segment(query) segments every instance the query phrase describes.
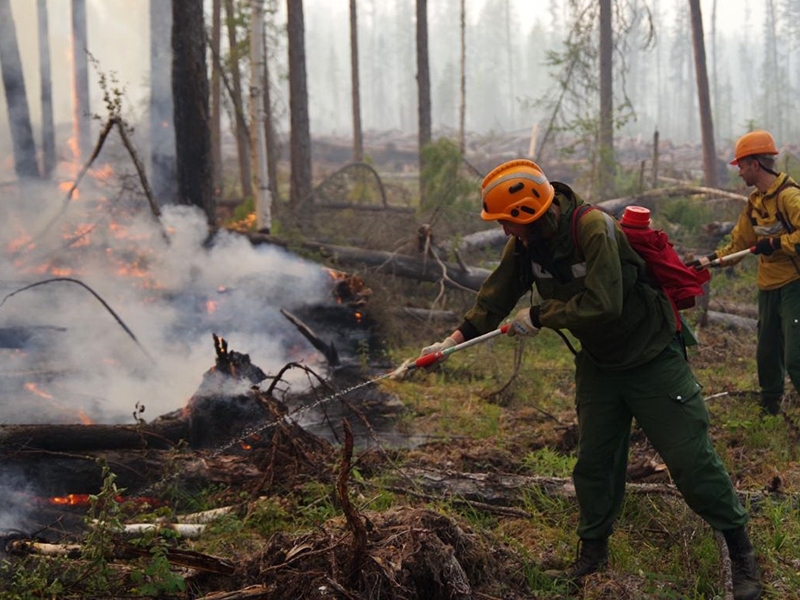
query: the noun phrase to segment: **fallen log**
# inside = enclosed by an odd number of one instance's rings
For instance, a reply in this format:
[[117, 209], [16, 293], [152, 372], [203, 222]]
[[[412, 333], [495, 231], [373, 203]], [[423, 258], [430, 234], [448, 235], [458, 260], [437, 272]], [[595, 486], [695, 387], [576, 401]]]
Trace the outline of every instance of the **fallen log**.
[[732, 314], [728, 314], [709, 310], [705, 316], [705, 322], [709, 324], [713, 324], [736, 330], [740, 330], [757, 331], [757, 319], [740, 316]]
[[[447, 286], [453, 288], [465, 288], [476, 292], [491, 271], [483, 268], [471, 267], [446, 262], [440, 263], [430, 258], [425, 259], [413, 256], [389, 252], [334, 245], [311, 241], [304, 241], [299, 244], [304, 248], [317, 252], [323, 257], [338, 265], [373, 268], [376, 272], [430, 282], [444, 281]], [[273, 243], [284, 246], [288, 244], [267, 234], [246, 234], [252, 243]]]
[[[508, 473], [471, 473], [423, 468], [404, 468], [399, 470], [397, 483], [391, 487], [394, 492], [415, 495], [422, 493], [435, 498], [470, 504], [477, 503], [485, 506], [516, 511], [523, 510], [526, 492], [532, 488], [542, 490], [546, 495], [554, 497], [575, 498], [575, 490], [572, 480], [568, 478], [517, 475]], [[683, 498], [674, 484], [627, 482], [626, 487], [627, 493], [638, 494], [653, 494]], [[738, 490], [737, 493], [743, 502], [758, 502], [771, 494], [767, 493]], [[413, 487], [409, 489], [403, 483], [413, 482]]]
[[698, 186], [686, 185], [681, 182], [674, 187], [652, 189], [634, 195], [597, 202], [596, 205], [611, 214], [618, 215], [628, 206], [643, 202], [647, 202], [667, 197], [694, 195], [700, 195], [724, 198], [746, 202], [749, 197], [739, 194], [720, 189]]
[[732, 303], [719, 300], [710, 300], [707, 308], [719, 313], [729, 314], [756, 320], [758, 319], [758, 309], [756, 305], [750, 304]]
[[198, 598], [195, 600], [268, 600], [274, 597], [275, 590], [273, 586], [254, 585], [243, 589], [227, 592], [215, 592]]
[[[235, 572], [236, 566], [228, 560], [194, 551], [175, 548], [167, 548], [163, 550], [166, 559], [170, 564], [209, 573], [230, 575]], [[83, 547], [79, 544], [51, 543], [20, 539], [15, 539], [8, 542], [5, 549], [9, 554], [24, 555], [34, 554], [50, 557], [62, 557], [79, 560], [83, 558]], [[114, 559], [121, 560], [152, 557], [153, 549], [126, 543], [118, 543], [111, 550]]]
[[170, 419], [148, 424], [128, 425], [78, 424], [42, 424], [0, 425], [0, 451], [7, 452], [22, 450], [35, 450], [53, 452], [83, 452], [100, 450], [109, 451], [128, 449], [152, 449], [163, 450], [171, 448], [188, 437], [189, 423], [187, 419]]

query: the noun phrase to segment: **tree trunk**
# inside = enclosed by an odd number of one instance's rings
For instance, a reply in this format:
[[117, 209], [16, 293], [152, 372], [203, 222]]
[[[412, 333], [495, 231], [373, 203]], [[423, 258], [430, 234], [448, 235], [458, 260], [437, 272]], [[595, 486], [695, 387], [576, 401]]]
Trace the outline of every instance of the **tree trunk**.
[[717, 37], [717, 0], [712, 0], [711, 27], [711, 53], [712, 69], [711, 82], [712, 104], [713, 114], [717, 115], [718, 131], [721, 129], [719, 116], [720, 108], [720, 98], [718, 72]]
[[[212, 187], [215, 198], [220, 198], [223, 194], [221, 136], [221, 77], [220, 70], [221, 66], [219, 60], [213, 60], [211, 68], [211, 121], [210, 128], [211, 142]], [[212, 0], [211, 56], [220, 57], [221, 39], [221, 0]]]
[[264, 41], [264, 23], [263, 0], [251, 0], [250, 64], [251, 68], [250, 86], [251, 134], [251, 154], [254, 164], [253, 188], [255, 192], [254, 203], [258, 230], [269, 234], [271, 227], [271, 202], [267, 169], [266, 128], [266, 115], [264, 97], [265, 48]]
[[239, 50], [236, 31], [236, 14], [233, 0], [225, 0], [226, 18], [228, 26], [228, 35], [230, 54], [231, 83], [233, 90], [231, 101], [234, 106], [237, 150], [242, 193], [245, 198], [253, 198], [252, 177], [249, 149], [249, 134], [248, 127], [245, 117], [241, 86], [241, 77], [239, 63]]
[[417, 63], [418, 101], [418, 125], [419, 129], [418, 136], [420, 179], [420, 202], [424, 205], [426, 194], [424, 176], [424, 164], [423, 150], [431, 141], [431, 101], [430, 78], [428, 49], [427, 0], [416, 0], [416, 41]]
[[515, 116], [515, 85], [516, 75], [513, 68], [513, 45], [512, 41], [516, 32], [516, 24], [512, 27], [510, 16], [510, 0], [505, 0], [504, 5], [505, 42], [506, 50], [507, 77], [508, 83], [509, 120], [513, 127]]
[[312, 182], [311, 149], [306, 70], [304, 17], [302, 0], [287, 0], [287, 20], [291, 133], [290, 131], [291, 177], [290, 204], [296, 209], [300, 203], [311, 200], [313, 191]]
[[777, 47], [781, 36], [778, 29], [776, 9], [774, 0], [768, 0], [764, 3], [765, 13], [765, 28], [768, 33], [763, 36], [765, 41], [765, 59], [764, 72], [766, 74], [767, 88], [774, 87], [770, 92], [765, 94], [764, 111], [770, 121], [769, 127], [778, 139], [785, 138], [783, 119], [783, 108], [782, 86], [776, 83], [781, 80], [782, 66]]
[[173, 54], [172, 69], [172, 85], [174, 101], [178, 190], [178, 203], [195, 205], [205, 212], [208, 223], [213, 226], [215, 222], [215, 204], [213, 194], [210, 150], [208, 81], [206, 66], [206, 51], [203, 9], [203, 0], [173, 0], [172, 41]]
[[150, 88], [149, 111], [150, 157], [151, 182], [154, 194], [161, 205], [177, 203], [177, 192], [175, 153], [175, 135], [171, 81], [172, 52], [171, 47], [172, 12], [170, 0], [150, 0], [149, 10], [150, 26]]
[[37, 0], [38, 41], [40, 62], [40, 95], [42, 115], [42, 173], [45, 178], [50, 178], [56, 164], [55, 139], [52, 93], [51, 62], [49, 40], [49, 31], [48, 14], [46, 0]]
[[363, 141], [361, 119], [359, 68], [358, 45], [357, 8], [357, 4], [356, 0], [350, 0], [350, 33], [351, 65], [351, 87], [353, 126], [353, 162], [361, 162], [363, 159]]
[[8, 109], [9, 123], [12, 139], [16, 173], [21, 178], [39, 178], [39, 172], [36, 156], [36, 151], [26, 94], [24, 78], [17, 41], [15, 24], [11, 10], [10, 0], [0, 0], [0, 65]]
[[272, 203], [278, 202], [279, 198], [278, 179], [278, 167], [279, 155], [273, 107], [271, 97], [271, 79], [269, 65], [269, 53], [267, 47], [267, 37], [265, 35], [264, 55], [263, 90], [265, 118], [264, 123], [264, 129], [266, 141], [267, 163], [267, 172], [269, 193]]
[[709, 187], [718, 187], [717, 161], [715, 147], [713, 122], [712, 118], [704, 41], [702, 16], [700, 4], [700, 0], [689, 0], [691, 15], [692, 32], [695, 64], [695, 71], [697, 86], [703, 150], [703, 158], [705, 185]]
[[88, 47], [88, 38], [86, 12], [86, 0], [72, 0], [72, 47], [73, 69], [74, 130], [78, 155], [77, 159], [82, 162], [88, 159], [92, 151], [89, 84], [87, 51]]
[[612, 0], [600, 0], [600, 78], [599, 153], [599, 166], [598, 173], [600, 198], [606, 199], [612, 192], [615, 167], [613, 132], [613, 43], [612, 16]]
[[465, 0], [460, 0], [460, 91], [459, 114], [459, 149], [462, 155], [462, 157], [465, 153], [465, 128], [466, 106], [466, 15]]

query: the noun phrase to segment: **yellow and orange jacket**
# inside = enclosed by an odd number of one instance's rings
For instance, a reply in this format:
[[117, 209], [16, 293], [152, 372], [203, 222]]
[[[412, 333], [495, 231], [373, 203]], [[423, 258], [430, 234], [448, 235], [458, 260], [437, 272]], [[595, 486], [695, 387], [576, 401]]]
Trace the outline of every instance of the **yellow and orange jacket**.
[[732, 231], [730, 244], [714, 252], [718, 258], [749, 248], [765, 237], [780, 237], [782, 248], [769, 256], [759, 255], [757, 285], [760, 290], [773, 290], [800, 278], [800, 188], [795, 181], [785, 173], [780, 173], [773, 184], [764, 194], [757, 189], [752, 192], [746, 205], [740, 214], [737, 223]]

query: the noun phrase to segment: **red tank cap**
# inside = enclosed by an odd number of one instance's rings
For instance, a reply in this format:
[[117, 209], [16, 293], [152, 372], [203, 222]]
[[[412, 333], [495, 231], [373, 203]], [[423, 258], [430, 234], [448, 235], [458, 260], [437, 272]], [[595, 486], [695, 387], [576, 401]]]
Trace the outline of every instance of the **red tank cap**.
[[650, 210], [640, 206], [627, 206], [624, 212], [620, 223], [624, 226], [639, 228], [646, 228], [650, 226]]

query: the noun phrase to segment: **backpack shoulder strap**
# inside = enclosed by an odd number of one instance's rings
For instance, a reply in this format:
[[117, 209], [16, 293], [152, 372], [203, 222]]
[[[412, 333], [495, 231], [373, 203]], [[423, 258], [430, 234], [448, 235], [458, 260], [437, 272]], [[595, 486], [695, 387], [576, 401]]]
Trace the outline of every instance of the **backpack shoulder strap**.
[[781, 193], [788, 188], [795, 188], [800, 189], [800, 185], [793, 181], [792, 181], [787, 177], [786, 181], [783, 183], [775, 193], [776, 201], [776, 215], [789, 234], [793, 233], [796, 229], [793, 223], [790, 222], [783, 213], [780, 208], [781, 198]]
[[579, 256], [583, 254], [579, 244], [577, 232], [578, 228], [578, 224], [583, 215], [592, 210], [599, 210], [596, 206], [589, 204], [582, 204], [574, 209], [571, 218], [571, 233], [576, 252]]

